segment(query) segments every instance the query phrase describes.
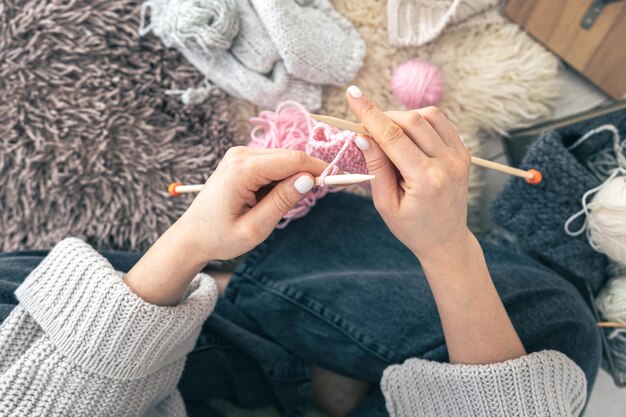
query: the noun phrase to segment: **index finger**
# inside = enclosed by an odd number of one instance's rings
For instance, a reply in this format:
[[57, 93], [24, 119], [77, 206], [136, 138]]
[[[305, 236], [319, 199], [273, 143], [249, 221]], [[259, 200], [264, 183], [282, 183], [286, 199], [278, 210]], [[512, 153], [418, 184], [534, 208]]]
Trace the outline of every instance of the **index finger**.
[[351, 108], [357, 117], [367, 129], [394, 165], [399, 169], [401, 173], [406, 173], [414, 170], [416, 166], [424, 163], [428, 158], [424, 153], [405, 133], [401, 128], [390, 119], [372, 102], [366, 97], [361, 92], [355, 85], [348, 88], [347, 95], [348, 101]]

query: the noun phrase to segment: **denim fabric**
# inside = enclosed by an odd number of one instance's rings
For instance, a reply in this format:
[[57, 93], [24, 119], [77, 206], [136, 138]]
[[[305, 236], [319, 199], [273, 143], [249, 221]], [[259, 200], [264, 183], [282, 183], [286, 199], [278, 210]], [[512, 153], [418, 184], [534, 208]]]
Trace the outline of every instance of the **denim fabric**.
[[[225, 398], [243, 407], [274, 406], [285, 416], [300, 416], [306, 411], [310, 397], [310, 365], [314, 364], [356, 378], [378, 383], [385, 367], [412, 357], [446, 362], [447, 354], [438, 313], [427, 282], [416, 258], [390, 233], [368, 199], [343, 193], [326, 195], [305, 218], [294, 221], [284, 230], [278, 231], [251, 253], [237, 270], [227, 290], [203, 328], [195, 349], [188, 357], [184, 374], [179, 385], [191, 416], [218, 415], [209, 408], [212, 398]], [[498, 246], [482, 243], [492, 277], [514, 325], [528, 352], [549, 349], [561, 351], [574, 360], [585, 372], [591, 389], [599, 366], [600, 340], [594, 319], [577, 290], [555, 273], [531, 259]], [[46, 253], [32, 252], [0, 256], [0, 312], [9, 310], [15, 302], [12, 292]], [[380, 390], [376, 389], [351, 413], [351, 417], [388, 416]], [[138, 258], [137, 254], [104, 253], [117, 270], [127, 271]]]
[[[253, 320], [267, 336], [309, 363], [355, 378], [377, 383], [387, 366], [414, 357], [446, 362], [448, 357], [441, 325], [432, 294], [418, 261], [389, 231], [369, 200], [353, 195], [338, 193], [323, 198], [306, 217], [293, 222], [285, 229], [276, 233], [252, 253], [240, 267], [227, 288], [226, 297]], [[515, 327], [528, 353], [550, 348], [565, 353], [584, 370], [591, 390], [597, 373], [601, 352], [600, 336], [591, 313], [576, 288], [552, 271], [531, 259], [503, 248], [484, 243], [482, 245], [492, 278]], [[382, 396], [376, 390], [368, 400], [368, 406], [356, 409], [352, 416], [386, 416]]]

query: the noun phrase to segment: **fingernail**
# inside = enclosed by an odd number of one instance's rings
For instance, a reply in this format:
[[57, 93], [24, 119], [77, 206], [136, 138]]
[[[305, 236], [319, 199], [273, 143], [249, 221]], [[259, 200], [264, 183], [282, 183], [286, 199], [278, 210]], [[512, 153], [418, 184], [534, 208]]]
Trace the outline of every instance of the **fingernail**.
[[312, 189], [314, 185], [314, 181], [311, 177], [306, 175], [302, 175], [295, 180], [294, 185], [298, 192], [302, 194], [308, 193]]
[[352, 85], [353, 86], [348, 87], [347, 91], [349, 95], [355, 99], [358, 99], [362, 97], [363, 95], [362, 91], [356, 86]]
[[355, 138], [355, 143], [357, 147], [363, 151], [364, 151], [370, 148], [370, 143], [363, 137], [359, 135]]

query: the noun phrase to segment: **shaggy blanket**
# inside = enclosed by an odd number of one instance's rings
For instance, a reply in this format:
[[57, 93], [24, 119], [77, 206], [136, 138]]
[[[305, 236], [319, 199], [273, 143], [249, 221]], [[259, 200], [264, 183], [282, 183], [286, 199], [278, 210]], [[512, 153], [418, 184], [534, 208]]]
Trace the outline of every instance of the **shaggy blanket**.
[[228, 124], [230, 118], [222, 92], [213, 91], [203, 104], [185, 107], [178, 97], [165, 94], [165, 89], [178, 89], [203, 84], [202, 76], [174, 50], [167, 50], [155, 36], [138, 37], [139, 1], [83, 0], [61, 1], [45, 0], [2, 0], [0, 4], [0, 197], [0, 251], [47, 247], [67, 236], [79, 236], [99, 248], [146, 249], [187, 207], [191, 197], [172, 198], [167, 195], [167, 185], [174, 180], [200, 182], [206, 179], [235, 137]]

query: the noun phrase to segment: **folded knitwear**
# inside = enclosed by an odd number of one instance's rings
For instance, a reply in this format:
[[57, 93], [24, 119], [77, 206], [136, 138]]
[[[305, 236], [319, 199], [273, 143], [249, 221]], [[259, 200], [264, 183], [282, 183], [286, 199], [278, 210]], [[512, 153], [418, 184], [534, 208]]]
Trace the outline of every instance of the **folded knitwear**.
[[501, 0], [389, 0], [387, 10], [389, 42], [393, 45], [400, 46], [421, 46], [435, 39], [443, 32], [446, 27], [453, 26], [470, 20], [477, 20], [486, 24], [492, 19], [497, 18], [497, 13], [485, 13], [489, 10], [494, 8]]
[[[275, 108], [279, 103], [290, 100], [298, 101], [311, 111], [321, 107], [321, 86], [327, 84], [342, 86], [352, 80], [363, 64], [365, 52], [364, 42], [349, 21], [339, 14], [327, 0], [303, 0], [286, 2], [278, 0], [146, 0], [143, 6], [140, 33], [145, 34], [151, 31], [161, 38], [165, 46], [177, 48], [205, 77], [230, 94], [266, 108]], [[145, 15], [149, 9], [150, 23], [145, 25]]]
[[[626, 136], [626, 109], [611, 114], [546, 132], [534, 142], [528, 151], [521, 165], [523, 169], [536, 168], [543, 173], [543, 182], [536, 186], [530, 186], [525, 182], [515, 178], [510, 180], [492, 204], [491, 211], [494, 221], [515, 235], [524, 250], [584, 280], [597, 292], [606, 280], [608, 260], [606, 256], [595, 251], [589, 244], [585, 235], [571, 237], [565, 233], [564, 225], [568, 218], [580, 210], [582, 196], [588, 190], [597, 186], [602, 182], [587, 166], [588, 159], [599, 152], [612, 147], [613, 143], [612, 135], [608, 132], [599, 133], [571, 151], [566, 148], [589, 131], [607, 123], [615, 125], [620, 131], [621, 136]], [[572, 225], [572, 231], [580, 226], [583, 220]]]

